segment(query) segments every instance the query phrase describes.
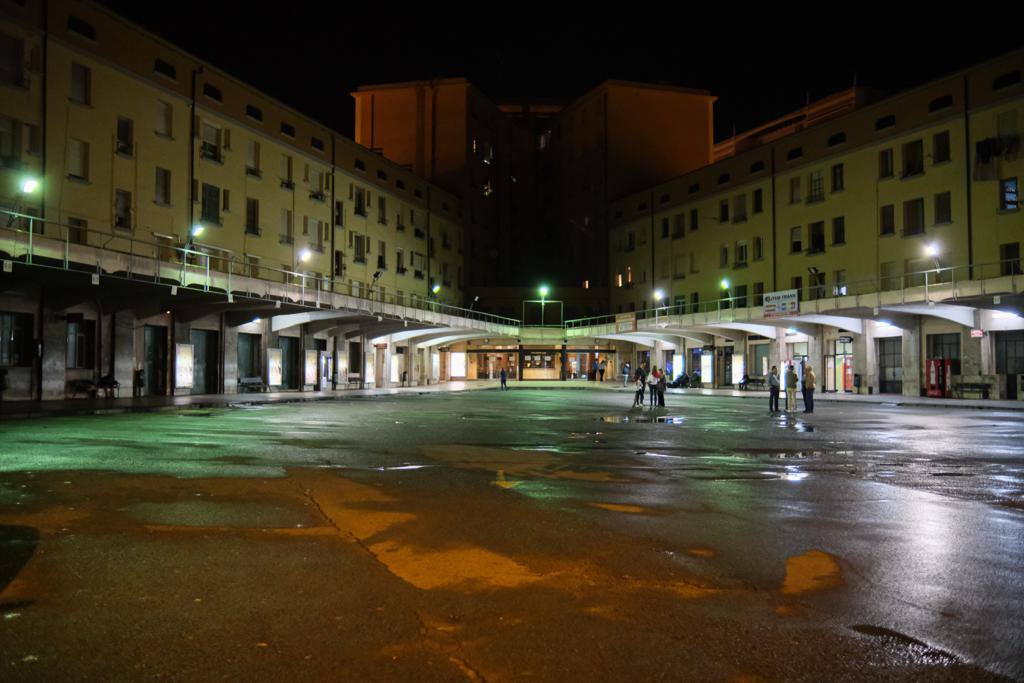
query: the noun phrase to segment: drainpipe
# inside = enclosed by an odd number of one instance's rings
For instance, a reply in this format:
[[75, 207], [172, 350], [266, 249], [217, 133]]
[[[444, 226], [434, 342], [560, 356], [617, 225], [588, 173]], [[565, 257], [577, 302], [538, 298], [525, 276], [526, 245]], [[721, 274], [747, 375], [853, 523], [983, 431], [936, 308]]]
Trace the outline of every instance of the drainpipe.
[[40, 217], [45, 220], [46, 212], [46, 192], [47, 188], [46, 175], [47, 144], [48, 86], [48, 55], [49, 33], [49, 11], [50, 3], [44, 3], [43, 18], [42, 74], [42, 89], [40, 139], [41, 149], [41, 172], [40, 209]]
[[194, 206], [196, 198], [195, 189], [195, 147], [197, 96], [197, 85], [198, 75], [203, 72], [203, 66], [192, 69], [191, 88], [190, 121], [189, 150], [189, 197], [188, 212], [189, 220], [185, 230], [189, 235], [194, 222]]
[[[652, 190], [649, 196], [650, 230], [650, 238], [651, 274], [651, 281], [652, 292], [657, 289], [656, 278], [655, 251], [655, 241], [656, 235], [655, 226], [654, 203], [654, 192]], [[652, 296], [652, 304], [656, 305], [653, 300], [653, 293]]]
[[777, 261], [776, 254], [777, 236], [776, 213], [776, 179], [775, 156], [775, 146], [770, 147], [770, 173], [771, 205], [771, 234], [772, 243], [771, 247], [772, 277], [772, 287], [771, 291], [777, 291]]
[[[331, 269], [331, 297], [333, 306], [333, 296], [335, 292], [335, 278], [342, 274], [336, 272], [335, 255], [337, 223], [334, 214], [336, 207], [336, 136], [332, 130], [331, 135], [331, 203], [329, 212], [331, 220], [330, 245], [330, 252], [329, 261]], [[335, 330], [333, 345], [331, 375], [331, 384], [332, 390], [337, 390], [338, 345], [337, 330]]]
[[973, 238], [971, 166], [970, 162], [971, 154], [970, 144], [971, 140], [969, 116], [969, 97], [968, 78], [966, 73], [963, 77], [963, 109], [964, 113], [965, 163], [966, 209], [968, 248], [968, 279], [973, 280]]

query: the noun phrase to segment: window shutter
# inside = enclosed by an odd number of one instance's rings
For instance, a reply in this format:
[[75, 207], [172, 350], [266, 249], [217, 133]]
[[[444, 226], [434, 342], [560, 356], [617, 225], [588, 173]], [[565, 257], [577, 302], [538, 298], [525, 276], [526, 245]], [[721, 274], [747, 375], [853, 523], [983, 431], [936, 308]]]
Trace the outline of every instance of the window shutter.
[[350, 201], [353, 200], [354, 196], [354, 186], [351, 182], [349, 185], [349, 190], [348, 197]]
[[303, 215], [303, 235], [308, 235], [309, 229], [308, 231], [309, 220], [308, 216]]
[[225, 128], [223, 131], [223, 146], [225, 150], [231, 150], [231, 133], [230, 129]]
[[226, 188], [223, 192], [223, 211], [230, 211], [229, 196], [229, 192]]
[[192, 202], [199, 202], [199, 183], [198, 179], [192, 179]]

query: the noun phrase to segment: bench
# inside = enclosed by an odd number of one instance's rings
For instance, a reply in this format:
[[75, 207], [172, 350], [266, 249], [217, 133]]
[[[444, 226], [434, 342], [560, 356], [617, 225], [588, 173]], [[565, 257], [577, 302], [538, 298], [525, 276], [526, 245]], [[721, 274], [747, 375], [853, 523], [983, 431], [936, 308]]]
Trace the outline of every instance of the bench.
[[238, 388], [240, 392], [245, 391], [252, 391], [263, 392], [268, 390], [269, 386], [265, 383], [261, 377], [246, 377], [238, 380]]
[[119, 388], [119, 382], [111, 375], [106, 375], [108, 376], [101, 377], [95, 385], [97, 390], [102, 390], [105, 394], [106, 398], [113, 398], [117, 396]]
[[766, 390], [766, 381], [764, 377], [748, 377], [746, 384], [740, 383], [736, 385], [739, 390], [748, 390], [754, 387], [758, 387], [762, 390]]
[[990, 384], [982, 382], [962, 382], [953, 384], [953, 394], [958, 398], [964, 398], [964, 393], [966, 392], [979, 394], [981, 398], [988, 399], [991, 388]]

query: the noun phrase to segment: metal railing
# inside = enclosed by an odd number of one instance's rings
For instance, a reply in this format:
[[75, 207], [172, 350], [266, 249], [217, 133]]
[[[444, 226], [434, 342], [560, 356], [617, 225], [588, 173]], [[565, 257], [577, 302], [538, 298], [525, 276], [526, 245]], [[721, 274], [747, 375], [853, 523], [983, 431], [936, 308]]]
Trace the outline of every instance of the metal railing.
[[[881, 304], [881, 295], [893, 296], [898, 300], [883, 302], [888, 304], [912, 302], [937, 303], [955, 301], [963, 295], [961, 289], [968, 283], [1008, 277], [1012, 279], [1009, 290], [980, 292], [992, 294], [1020, 292], [1024, 287], [1021, 258], [986, 263], [935, 268], [896, 275], [853, 281], [830, 286], [808, 285], [800, 290], [799, 297], [802, 304], [819, 300], [836, 300], [837, 307], [841, 299], [876, 294]], [[694, 303], [677, 303], [636, 311], [567, 320], [564, 327], [570, 329], [614, 324], [618, 315], [635, 315], [636, 320], [659, 319], [672, 315], [720, 313], [741, 310], [749, 311], [762, 305], [758, 301], [764, 294], [748, 294], [742, 297], [731, 296]]]
[[[98, 229], [64, 224], [0, 208], [0, 252], [7, 254], [6, 259], [36, 267], [94, 273], [102, 277], [158, 283], [206, 292], [222, 292], [230, 298], [240, 297], [312, 308], [350, 308], [393, 317], [399, 313], [385, 310], [383, 306], [398, 306], [447, 315], [479, 322], [519, 328], [520, 320], [439, 302], [428, 295], [372, 293], [371, 283], [355, 281], [351, 284], [338, 278], [265, 265], [257, 261], [241, 259], [230, 250], [205, 244], [181, 245], [173, 241], [155, 242], [140, 239], [130, 232]], [[349, 299], [341, 306], [339, 296]]]

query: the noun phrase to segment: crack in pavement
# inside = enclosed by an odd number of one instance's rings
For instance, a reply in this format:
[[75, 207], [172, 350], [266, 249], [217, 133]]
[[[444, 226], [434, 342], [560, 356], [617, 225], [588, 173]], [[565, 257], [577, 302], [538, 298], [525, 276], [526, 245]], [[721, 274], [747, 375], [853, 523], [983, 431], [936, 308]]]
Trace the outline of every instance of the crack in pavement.
[[481, 683], [486, 683], [486, 677], [477, 669], [470, 664], [465, 657], [465, 653], [460, 642], [440, 629], [427, 623], [420, 611], [416, 609], [415, 614], [420, 625], [425, 640], [439, 649], [454, 664], [461, 670], [468, 680]]
[[300, 490], [303, 494], [314, 506], [322, 517], [327, 521], [329, 525], [339, 533], [349, 538], [357, 545], [374, 559], [374, 561], [385, 569], [389, 574], [394, 575], [388, 566], [380, 560], [379, 556], [375, 553], [356, 535], [351, 530], [340, 528], [333, 518], [327, 513], [316, 499], [311, 490], [299, 485]]

